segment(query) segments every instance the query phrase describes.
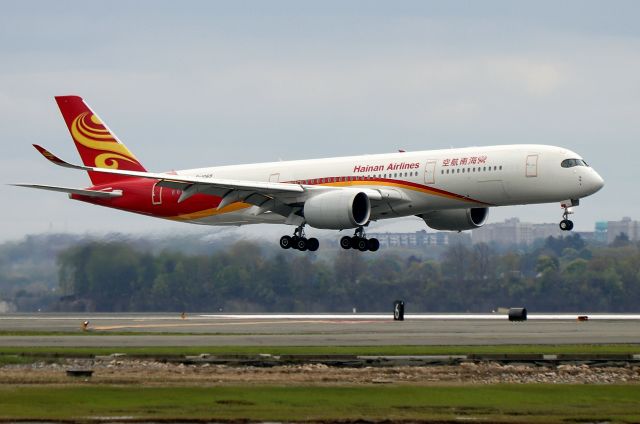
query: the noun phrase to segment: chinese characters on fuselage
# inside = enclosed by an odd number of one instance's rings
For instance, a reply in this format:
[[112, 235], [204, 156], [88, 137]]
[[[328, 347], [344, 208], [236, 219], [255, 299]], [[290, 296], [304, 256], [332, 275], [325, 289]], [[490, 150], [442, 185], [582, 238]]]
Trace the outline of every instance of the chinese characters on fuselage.
[[443, 167], [450, 167], [472, 165], [477, 165], [486, 164], [487, 156], [470, 156], [472, 157], [453, 158], [449, 158], [443, 159], [442, 164]]

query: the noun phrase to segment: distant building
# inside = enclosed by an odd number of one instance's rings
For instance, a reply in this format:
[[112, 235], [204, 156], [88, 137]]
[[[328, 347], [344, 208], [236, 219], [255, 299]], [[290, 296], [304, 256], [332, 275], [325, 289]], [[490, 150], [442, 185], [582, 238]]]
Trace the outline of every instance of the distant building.
[[599, 221], [595, 223], [594, 240], [600, 242], [605, 243], [607, 242], [608, 234], [608, 222], [604, 221]]
[[621, 221], [608, 221], [607, 223], [606, 234], [607, 236], [606, 240], [608, 244], [612, 243], [618, 235], [622, 233], [626, 234], [630, 241], [638, 241], [640, 238], [640, 222], [632, 220], [628, 217], [624, 217]]
[[569, 233], [560, 230], [557, 223], [525, 223], [516, 218], [511, 218], [499, 223], [491, 223], [469, 232], [451, 232], [447, 231], [435, 232], [429, 232], [425, 230], [409, 233], [367, 233], [368, 237], [374, 237], [378, 239], [382, 247], [399, 247], [418, 248], [430, 246], [445, 246], [460, 243], [464, 244], [477, 243], [496, 243], [506, 245], [520, 244], [531, 245], [535, 240], [578, 234], [585, 240], [591, 240], [611, 244], [620, 233], [626, 234], [630, 241], [640, 241], [640, 222], [625, 216], [621, 221], [599, 221], [595, 223], [594, 231], [576, 231]]
[[523, 223], [517, 218], [510, 218], [501, 223], [495, 223], [487, 224], [472, 231], [473, 243], [489, 243], [493, 242], [503, 244], [531, 244], [537, 239], [544, 239], [551, 236], [556, 237], [567, 234], [560, 230], [557, 223]]
[[444, 246], [457, 243], [471, 244], [471, 237], [469, 233], [447, 232], [428, 232], [424, 229], [413, 233], [367, 233], [368, 238], [377, 238], [382, 247], [409, 247], [417, 248], [429, 246]]

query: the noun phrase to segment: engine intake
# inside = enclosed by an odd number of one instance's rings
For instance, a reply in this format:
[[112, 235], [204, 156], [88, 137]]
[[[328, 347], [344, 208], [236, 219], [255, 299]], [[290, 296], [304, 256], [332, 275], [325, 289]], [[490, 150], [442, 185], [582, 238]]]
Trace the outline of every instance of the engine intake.
[[313, 227], [321, 229], [338, 229], [355, 228], [364, 225], [369, 221], [371, 209], [370, 200], [368, 196], [363, 192], [348, 190], [340, 190], [320, 194], [311, 198], [305, 202], [303, 211], [306, 222]]
[[472, 208], [470, 209], [440, 210], [427, 213], [420, 215], [420, 216], [430, 228], [437, 230], [454, 231], [460, 231], [478, 228], [484, 225], [488, 216], [488, 208]]

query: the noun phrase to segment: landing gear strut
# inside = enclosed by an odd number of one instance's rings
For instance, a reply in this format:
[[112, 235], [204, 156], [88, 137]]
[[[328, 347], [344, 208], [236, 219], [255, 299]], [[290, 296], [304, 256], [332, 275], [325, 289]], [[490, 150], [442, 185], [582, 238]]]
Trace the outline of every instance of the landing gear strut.
[[293, 236], [286, 235], [281, 237], [280, 241], [280, 245], [283, 249], [287, 249], [291, 248], [296, 249], [302, 251], [316, 251], [319, 247], [319, 242], [317, 238], [312, 238], [306, 239], [304, 231], [304, 224], [296, 228]]
[[375, 238], [367, 239], [362, 225], [355, 230], [354, 236], [351, 237], [347, 236], [342, 237], [340, 241], [340, 245], [344, 250], [352, 248], [361, 251], [377, 251], [380, 246], [379, 240]]
[[572, 208], [573, 204], [571, 203], [564, 203], [560, 205], [564, 210], [562, 217], [563, 217], [562, 221], [560, 222], [559, 226], [562, 231], [570, 231], [573, 229], [574, 225], [573, 221], [572, 221], [568, 219], [569, 215], [574, 213]]

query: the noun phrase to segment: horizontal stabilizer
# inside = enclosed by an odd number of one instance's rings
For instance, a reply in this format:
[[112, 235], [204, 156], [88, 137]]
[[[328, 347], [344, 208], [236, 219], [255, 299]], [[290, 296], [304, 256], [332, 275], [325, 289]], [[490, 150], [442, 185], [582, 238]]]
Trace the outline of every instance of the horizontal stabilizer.
[[10, 184], [14, 186], [41, 189], [51, 191], [60, 192], [85, 196], [99, 198], [111, 198], [118, 197], [122, 196], [122, 190], [105, 191], [101, 191], [81, 189], [70, 188], [54, 186], [43, 185], [33, 184]]

